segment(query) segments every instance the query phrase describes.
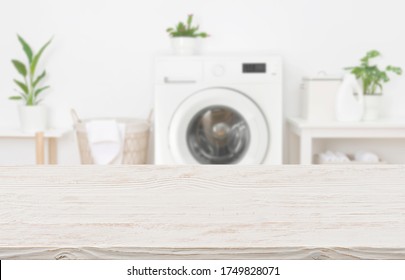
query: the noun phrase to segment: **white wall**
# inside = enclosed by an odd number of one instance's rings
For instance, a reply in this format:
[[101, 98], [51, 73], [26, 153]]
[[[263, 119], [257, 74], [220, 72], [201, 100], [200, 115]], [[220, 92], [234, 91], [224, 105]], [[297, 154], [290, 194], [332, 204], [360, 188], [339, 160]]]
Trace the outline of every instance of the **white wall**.
[[[83, 117], [114, 116], [145, 117], [150, 109], [153, 93], [152, 89], [153, 59], [156, 54], [166, 52], [170, 46], [164, 29], [193, 12], [202, 28], [213, 36], [205, 41], [205, 52], [261, 52], [282, 54], [285, 60], [285, 109], [288, 116], [299, 115], [299, 84], [303, 75], [310, 75], [322, 70], [332, 73], [341, 73], [342, 67], [354, 64], [369, 49], [378, 49], [384, 53], [386, 62], [405, 67], [405, 31], [404, 2], [396, 0], [218, 0], [151, 0], [145, 1], [117, 0], [0, 0], [0, 126], [18, 126], [18, 119], [15, 103], [7, 100], [14, 87], [12, 81], [16, 74], [10, 62], [10, 58], [22, 58], [23, 54], [16, 39], [16, 32], [22, 35], [37, 48], [54, 34], [55, 38], [43, 61], [49, 73], [48, 81], [52, 86], [45, 103], [52, 108], [52, 124], [57, 125], [70, 125], [69, 108], [75, 108]], [[387, 116], [405, 116], [405, 77], [393, 79], [392, 83], [386, 87], [384, 109]], [[26, 142], [16, 143], [0, 140], [0, 164], [33, 163], [32, 147], [28, 147]], [[66, 164], [78, 163], [77, 152], [71, 137], [62, 142], [60, 149], [60, 162]]]

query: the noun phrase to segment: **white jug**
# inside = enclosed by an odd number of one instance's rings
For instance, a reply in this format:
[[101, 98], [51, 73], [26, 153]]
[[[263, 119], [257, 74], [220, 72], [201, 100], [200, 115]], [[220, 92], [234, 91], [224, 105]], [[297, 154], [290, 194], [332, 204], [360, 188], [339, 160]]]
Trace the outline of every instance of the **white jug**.
[[[343, 82], [338, 91], [336, 99], [336, 120], [344, 122], [356, 122], [362, 120], [364, 112], [364, 100], [363, 91], [356, 78], [353, 74], [347, 74], [344, 79]], [[357, 92], [357, 96], [355, 95]]]

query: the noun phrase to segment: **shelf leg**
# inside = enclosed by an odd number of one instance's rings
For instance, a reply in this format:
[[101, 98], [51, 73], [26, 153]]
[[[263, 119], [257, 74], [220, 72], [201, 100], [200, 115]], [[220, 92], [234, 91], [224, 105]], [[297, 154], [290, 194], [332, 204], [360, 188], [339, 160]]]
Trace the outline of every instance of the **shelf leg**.
[[50, 165], [56, 165], [57, 163], [57, 139], [53, 138], [49, 138], [48, 141], [48, 161]]
[[37, 165], [41, 165], [45, 164], [45, 158], [44, 139], [44, 133], [42, 132], [38, 132], [35, 134], [36, 152], [36, 163]]
[[300, 164], [303, 165], [311, 165], [312, 163], [313, 154], [312, 147], [312, 138], [309, 136], [305, 134], [302, 134], [300, 138]]

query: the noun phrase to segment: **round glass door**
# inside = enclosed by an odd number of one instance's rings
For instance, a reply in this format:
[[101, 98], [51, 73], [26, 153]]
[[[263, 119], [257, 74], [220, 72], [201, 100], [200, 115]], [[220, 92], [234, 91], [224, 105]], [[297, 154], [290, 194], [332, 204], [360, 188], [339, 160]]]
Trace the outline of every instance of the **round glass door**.
[[250, 132], [248, 124], [244, 118], [237, 111], [225, 106], [211, 106], [199, 111], [191, 121], [187, 130], [187, 144], [190, 152], [199, 164], [234, 164], [239, 162], [243, 157], [248, 149], [250, 142]]
[[192, 94], [179, 105], [170, 122], [169, 131], [169, 149], [174, 161], [179, 164], [258, 164], [263, 163], [268, 151], [270, 140], [270, 134], [265, 117], [255, 102], [240, 92], [226, 88], [208, 88]]

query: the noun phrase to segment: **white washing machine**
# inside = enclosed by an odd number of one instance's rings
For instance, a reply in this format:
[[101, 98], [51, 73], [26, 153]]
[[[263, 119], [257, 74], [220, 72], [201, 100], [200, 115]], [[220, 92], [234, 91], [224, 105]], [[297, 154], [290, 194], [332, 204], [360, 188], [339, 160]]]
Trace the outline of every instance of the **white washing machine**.
[[282, 58], [275, 56], [253, 57], [209, 57], [205, 56], [185, 57], [159, 57], [156, 62], [155, 98], [154, 155], [156, 164], [282, 164], [283, 143], [282, 138], [283, 115], [282, 110]]

